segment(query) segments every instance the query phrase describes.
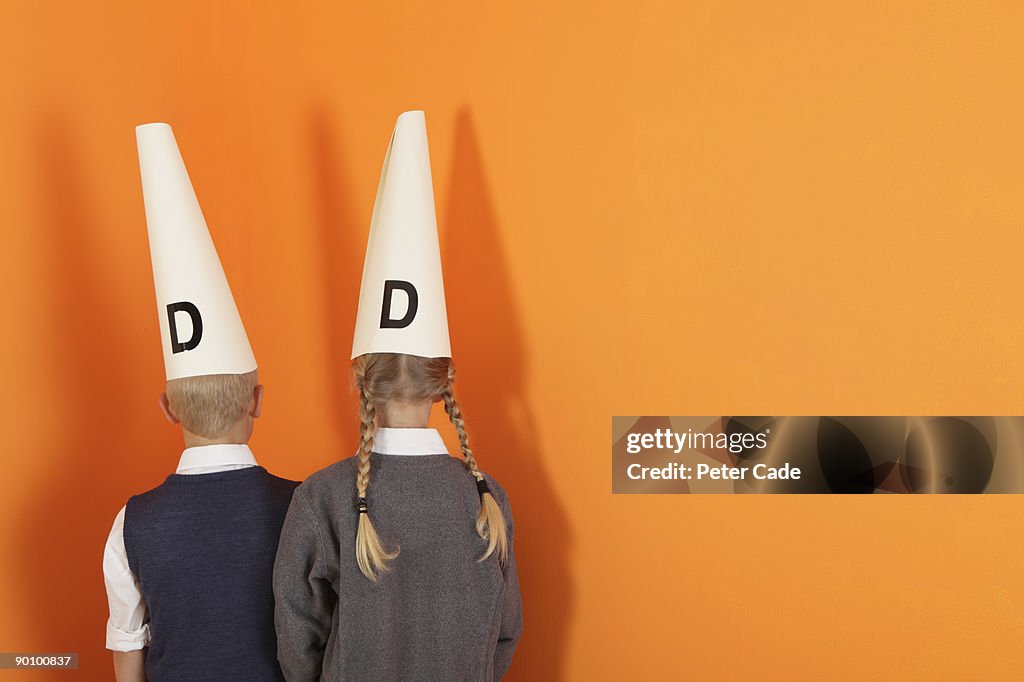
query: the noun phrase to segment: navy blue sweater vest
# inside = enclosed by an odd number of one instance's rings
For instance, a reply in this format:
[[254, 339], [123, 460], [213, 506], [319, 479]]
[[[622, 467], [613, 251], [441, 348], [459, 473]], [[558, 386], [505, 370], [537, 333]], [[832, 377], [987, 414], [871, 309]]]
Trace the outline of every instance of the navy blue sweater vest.
[[146, 658], [146, 674], [149, 681], [186, 680], [193, 682], [207, 680], [284, 680], [277, 662], [272, 583], [273, 566], [282, 525], [297, 483], [273, 476], [260, 466], [201, 475], [171, 475], [159, 487], [130, 499], [125, 509], [124, 538], [128, 561], [148, 607], [151, 640]]

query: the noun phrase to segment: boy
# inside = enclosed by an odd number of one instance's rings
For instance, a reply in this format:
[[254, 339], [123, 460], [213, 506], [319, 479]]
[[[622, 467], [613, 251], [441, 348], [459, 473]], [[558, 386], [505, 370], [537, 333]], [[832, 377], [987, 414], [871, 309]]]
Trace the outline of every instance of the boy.
[[284, 680], [276, 660], [272, 572], [279, 535], [296, 483], [272, 476], [259, 466], [247, 444], [261, 409], [263, 388], [258, 382], [255, 359], [170, 127], [157, 123], [137, 127], [136, 132], [167, 379], [160, 403], [167, 420], [182, 427], [185, 447], [175, 473], [151, 491], [132, 497], [116, 517], [104, 551], [103, 568], [110, 609], [106, 646], [113, 651], [116, 680]]

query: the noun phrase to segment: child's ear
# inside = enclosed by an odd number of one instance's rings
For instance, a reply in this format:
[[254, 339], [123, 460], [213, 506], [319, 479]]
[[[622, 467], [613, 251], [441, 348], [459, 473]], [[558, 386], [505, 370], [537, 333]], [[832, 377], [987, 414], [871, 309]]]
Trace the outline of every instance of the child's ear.
[[179, 424], [180, 422], [178, 418], [173, 414], [170, 408], [166, 392], [160, 394], [159, 404], [166, 419], [172, 424]]
[[258, 384], [254, 389], [252, 399], [250, 403], [250, 409], [249, 413], [254, 419], [260, 417], [262, 402], [264, 394], [264, 387], [262, 384]]

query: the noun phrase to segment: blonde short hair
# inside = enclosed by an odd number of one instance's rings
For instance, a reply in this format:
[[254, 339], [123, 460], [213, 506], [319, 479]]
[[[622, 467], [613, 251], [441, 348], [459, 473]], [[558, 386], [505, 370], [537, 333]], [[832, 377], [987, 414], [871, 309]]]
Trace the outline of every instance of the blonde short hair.
[[222, 437], [247, 413], [254, 390], [258, 383], [258, 371], [242, 374], [226, 374], [195, 376], [176, 379], [167, 382], [166, 393], [170, 410], [186, 430], [201, 437], [211, 439]]

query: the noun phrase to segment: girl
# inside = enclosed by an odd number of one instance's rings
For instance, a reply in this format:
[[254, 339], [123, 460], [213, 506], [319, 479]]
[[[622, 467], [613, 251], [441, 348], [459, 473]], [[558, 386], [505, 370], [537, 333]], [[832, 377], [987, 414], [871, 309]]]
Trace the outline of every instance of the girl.
[[[450, 349], [422, 111], [400, 116], [387, 154], [370, 231], [353, 347], [354, 384], [359, 393], [360, 443], [357, 454], [314, 474], [296, 490], [281, 536], [274, 576], [279, 660], [287, 680], [499, 680], [508, 669], [522, 629], [521, 606], [513, 547], [513, 521], [507, 495], [494, 479], [479, 470], [453, 390], [454, 372]], [[437, 430], [426, 428], [433, 404], [441, 401], [459, 437], [462, 459], [450, 457]], [[405, 297], [404, 313], [394, 311], [400, 297]]]

